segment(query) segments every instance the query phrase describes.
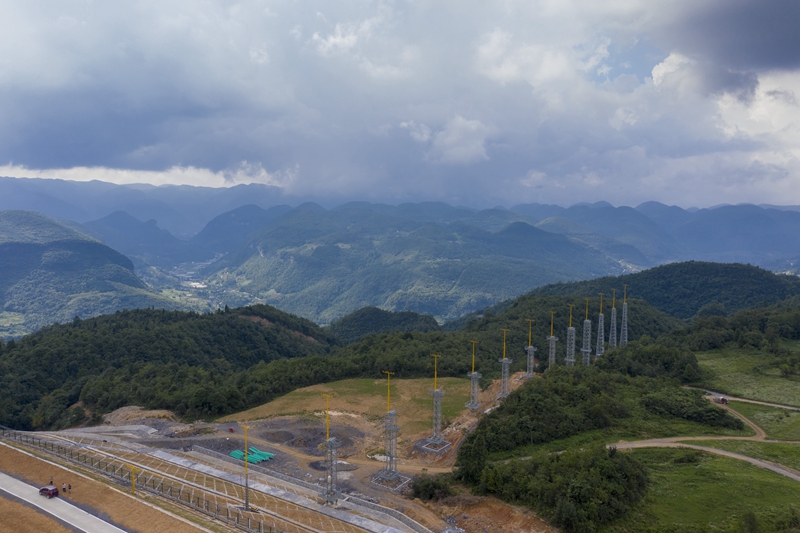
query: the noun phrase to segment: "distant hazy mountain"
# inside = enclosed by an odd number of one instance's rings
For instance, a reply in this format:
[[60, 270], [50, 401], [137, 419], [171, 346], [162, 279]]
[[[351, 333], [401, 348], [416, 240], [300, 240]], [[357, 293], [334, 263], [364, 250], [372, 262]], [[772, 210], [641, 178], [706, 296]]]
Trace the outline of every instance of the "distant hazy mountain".
[[207, 248], [198, 244], [177, 239], [168, 230], [160, 229], [154, 219], [143, 222], [122, 211], [117, 211], [101, 219], [84, 223], [83, 227], [87, 228], [91, 235], [111, 247], [134, 259], [139, 259], [146, 264], [164, 267], [168, 267], [179, 263], [193, 261], [202, 261], [213, 257], [213, 253]]
[[281, 194], [278, 188], [260, 184], [239, 185], [228, 188], [218, 188], [185, 186], [119, 185], [99, 181], [79, 182], [61, 180], [0, 177], [0, 210], [24, 210], [37, 211], [52, 217], [70, 219], [81, 223], [102, 218], [116, 211], [124, 211], [143, 222], [154, 218], [160, 227], [168, 230], [176, 237], [187, 239], [202, 229], [206, 223], [218, 215], [248, 204], [254, 204], [267, 208], [280, 203]]
[[285, 205], [275, 206], [266, 210], [256, 205], [249, 204], [217, 216], [213, 219], [196, 235], [192, 238], [192, 242], [197, 243], [212, 251], [225, 253], [234, 251], [245, 245], [250, 234], [259, 229], [269, 221], [291, 210], [291, 206]]
[[[458, 210], [449, 212], [456, 221], [449, 223], [426, 222], [419, 209], [389, 209], [353, 203], [329, 211], [300, 207], [268, 222], [246, 246], [210, 267], [208, 285], [232, 305], [259, 300], [325, 324], [369, 304], [391, 310], [410, 310], [450, 319], [503, 299], [513, 297], [547, 281], [582, 279], [625, 271], [618, 262], [595, 249], [564, 236], [543, 231], [525, 222], [513, 222], [495, 233], [480, 228], [481, 225], [493, 226], [506, 215], [512, 220], [519, 215]], [[404, 210], [412, 211], [417, 220], [400, 216]]]
[[556, 206], [533, 204], [516, 205], [512, 210], [543, 219], [553, 217], [565, 218], [583, 226], [592, 232], [634, 247], [644, 254], [649, 264], [655, 264], [687, 258], [674, 236], [639, 211], [629, 207], [614, 207], [605, 202], [599, 202], [594, 204], [578, 204], [567, 209]]
[[132, 262], [128, 258], [98, 241], [38, 213], [19, 211], [0, 211], [0, 337], [21, 335], [51, 323], [68, 321], [76, 316], [87, 317], [127, 308], [154, 307], [175, 308], [173, 303], [147, 290], [146, 286], [134, 275]]
[[607, 255], [612, 258], [639, 269], [653, 266], [654, 262], [650, 260], [636, 247], [605, 236], [592, 231], [584, 226], [563, 217], [551, 217], [536, 224], [537, 228], [553, 233], [559, 233], [581, 242]]

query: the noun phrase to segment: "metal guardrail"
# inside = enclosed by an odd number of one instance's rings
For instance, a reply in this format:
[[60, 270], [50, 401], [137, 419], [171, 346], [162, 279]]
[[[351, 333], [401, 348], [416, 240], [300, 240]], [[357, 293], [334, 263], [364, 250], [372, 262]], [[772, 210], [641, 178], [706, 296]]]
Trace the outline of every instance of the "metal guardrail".
[[[406, 515], [394, 509], [379, 505], [357, 497], [348, 495], [346, 500], [352, 503], [389, 516], [399, 521], [413, 530], [418, 533], [433, 533], [432, 531]], [[250, 465], [249, 469], [301, 487], [319, 492], [325, 488], [321, 485], [307, 482], [258, 465]], [[224, 454], [197, 445], [193, 445], [192, 450], [236, 465], [241, 466], [242, 462]]]
[[[230, 507], [220, 505], [205, 498], [204, 492], [195, 497], [195, 490], [187, 491], [166, 482], [166, 478], [142, 472], [136, 475], [136, 485], [138, 489], [147, 491], [183, 505], [236, 528], [251, 533], [286, 533], [260, 521], [256, 521], [236, 510], [231, 514]], [[121, 460], [111, 460], [97, 457], [59, 442], [45, 440], [19, 431], [2, 428], [0, 432], [0, 438], [24, 443], [83, 466], [109, 477], [119, 484], [126, 485], [131, 484], [130, 471]]]

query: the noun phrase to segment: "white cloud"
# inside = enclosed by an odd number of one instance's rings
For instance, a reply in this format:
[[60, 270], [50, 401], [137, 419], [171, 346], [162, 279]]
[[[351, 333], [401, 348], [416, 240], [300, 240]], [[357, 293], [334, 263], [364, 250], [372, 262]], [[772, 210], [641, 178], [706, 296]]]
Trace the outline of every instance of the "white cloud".
[[490, 131], [480, 120], [469, 120], [457, 115], [446, 124], [444, 129], [436, 133], [433, 138], [432, 149], [428, 154], [431, 159], [445, 164], [462, 165], [490, 159], [486, 153], [485, 143]]
[[422, 142], [427, 142], [431, 139], [432, 135], [431, 129], [423, 123], [417, 124], [413, 120], [400, 123], [400, 127], [409, 130], [409, 134], [415, 141]]
[[[3, 174], [226, 186], [225, 179], [266, 181], [290, 191], [390, 200], [457, 199], [464, 204], [492, 205], [532, 201], [570, 202], [614, 197], [615, 204], [653, 199], [704, 204], [745, 201], [800, 203], [798, 164], [800, 84], [794, 49], [773, 46], [798, 32], [767, 34], [778, 0], [763, 0], [757, 10], [744, 1], [524, 0], [443, 2], [242, 0], [236, 3], [208, 0], [200, 8], [187, 0], [106, 3], [44, 0], [37, 3], [11, 2], [3, 6], [0, 37], [0, 160], [19, 163], [2, 168]], [[754, 45], [739, 55], [729, 44], [740, 36]]]
[[259, 164], [253, 164], [243, 161], [234, 168], [216, 172], [205, 168], [175, 166], [162, 171], [135, 170], [100, 167], [83, 167], [36, 169], [10, 163], [0, 167], [0, 176], [59, 179], [83, 182], [96, 180], [118, 184], [132, 184], [147, 183], [155, 185], [175, 184], [180, 185], [191, 185], [209, 187], [227, 187], [239, 184], [260, 183], [288, 189], [296, 179], [299, 171], [299, 165], [272, 173], [268, 172]]
[[691, 65], [695, 63], [694, 61], [678, 53], [673, 52], [664, 60], [652, 69], [652, 77], [654, 85], [661, 85], [668, 76], [677, 72], [685, 65]]

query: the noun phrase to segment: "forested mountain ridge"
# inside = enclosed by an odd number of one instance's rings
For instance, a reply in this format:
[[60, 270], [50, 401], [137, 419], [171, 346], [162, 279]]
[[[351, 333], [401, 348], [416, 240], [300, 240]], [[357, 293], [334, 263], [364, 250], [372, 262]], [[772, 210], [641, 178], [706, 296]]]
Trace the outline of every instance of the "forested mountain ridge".
[[[475, 367], [489, 380], [498, 374], [496, 359], [502, 352], [502, 328], [508, 328], [507, 347], [514, 371], [526, 368], [522, 350], [528, 341], [528, 319], [535, 320], [534, 343], [543, 351], [545, 324], [549, 324], [550, 310], [558, 310], [555, 327], [560, 332], [567, 328], [569, 305], [582, 304], [581, 298], [551, 297], [523, 298], [503, 312], [472, 321], [458, 332], [420, 331], [373, 334], [345, 347], [333, 334], [309, 321], [263, 305], [203, 314], [175, 311], [143, 310], [129, 311], [43, 328], [37, 333], [0, 345], [0, 384], [7, 393], [0, 401], [0, 424], [23, 428], [61, 427], [84, 422], [88, 412], [101, 414], [126, 405], [170, 409], [185, 417], [215, 417], [263, 403], [299, 387], [353, 377], [379, 377], [384, 369], [406, 378], [429, 376], [433, 369], [430, 353], [440, 353], [439, 370], [441, 376], [464, 376], [470, 370], [469, 339], [479, 340]], [[658, 335], [680, 324], [642, 301], [631, 301], [630, 338], [635, 339], [644, 334]]]
[[693, 317], [703, 306], [715, 301], [720, 302], [729, 313], [749, 308], [766, 306], [800, 293], [800, 279], [794, 276], [776, 274], [751, 265], [689, 261], [664, 265], [636, 273], [613, 277], [606, 277], [585, 281], [545, 285], [532, 290], [530, 295], [572, 295], [595, 296], [601, 292], [610, 298], [612, 289], [616, 289], [618, 301], [623, 295], [622, 284], [629, 285], [628, 294], [644, 299], [662, 311], [679, 318], [686, 319]]
[[72, 323], [45, 327], [35, 334], [0, 345], [0, 382], [5, 393], [0, 401], [0, 423], [21, 427], [59, 427], [85, 419], [86, 413], [79, 407], [67, 410], [79, 401], [93, 412], [102, 413], [130, 404], [157, 405], [190, 416], [227, 413], [245, 406], [244, 398], [232, 376], [273, 360], [329, 354], [339, 341], [312, 323], [266, 306], [256, 306], [209, 314], [178, 311], [148, 310], [123, 311], [85, 320], [75, 319]]
[[[576, 279], [623, 272], [623, 267], [599, 251], [561, 235], [540, 230], [523, 221], [514, 221], [494, 233], [459, 219], [449, 223], [422, 221], [378, 212], [356, 205], [327, 211], [298, 208], [268, 222], [253, 235], [248, 245], [209, 267], [206, 280], [211, 290], [224, 295], [227, 305], [240, 305], [258, 299], [321, 323], [327, 323], [364, 306], [375, 306], [390, 310], [411, 310], [444, 319], [454, 318], [464, 313], [522, 293], [534, 286], [551, 281]], [[484, 221], [494, 223], [500, 215], [490, 212]]]
[[38, 213], [11, 211], [1, 211], [0, 216], [0, 337], [21, 335], [53, 322], [65, 322], [78, 315], [88, 316], [112, 312], [124, 308], [150, 307], [175, 308], [176, 304], [149, 291], [133, 272], [133, 264], [128, 258], [98, 241]]

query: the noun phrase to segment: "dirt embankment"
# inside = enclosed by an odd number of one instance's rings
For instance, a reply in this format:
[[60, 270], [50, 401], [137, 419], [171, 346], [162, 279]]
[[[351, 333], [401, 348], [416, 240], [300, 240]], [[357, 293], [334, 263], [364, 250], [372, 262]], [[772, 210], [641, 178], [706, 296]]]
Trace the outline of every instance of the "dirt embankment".
[[[52, 476], [54, 484], [60, 487], [62, 483], [72, 484], [72, 492], [62, 497], [81, 507], [125, 528], [142, 533], [200, 533], [205, 531], [158, 510], [108, 485], [52, 464], [0, 443], [0, 471], [7, 473], [34, 485], [46, 485]], [[8, 531], [35, 531], [27, 528], [22, 528]], [[49, 528], [36, 531], [51, 531]]]

